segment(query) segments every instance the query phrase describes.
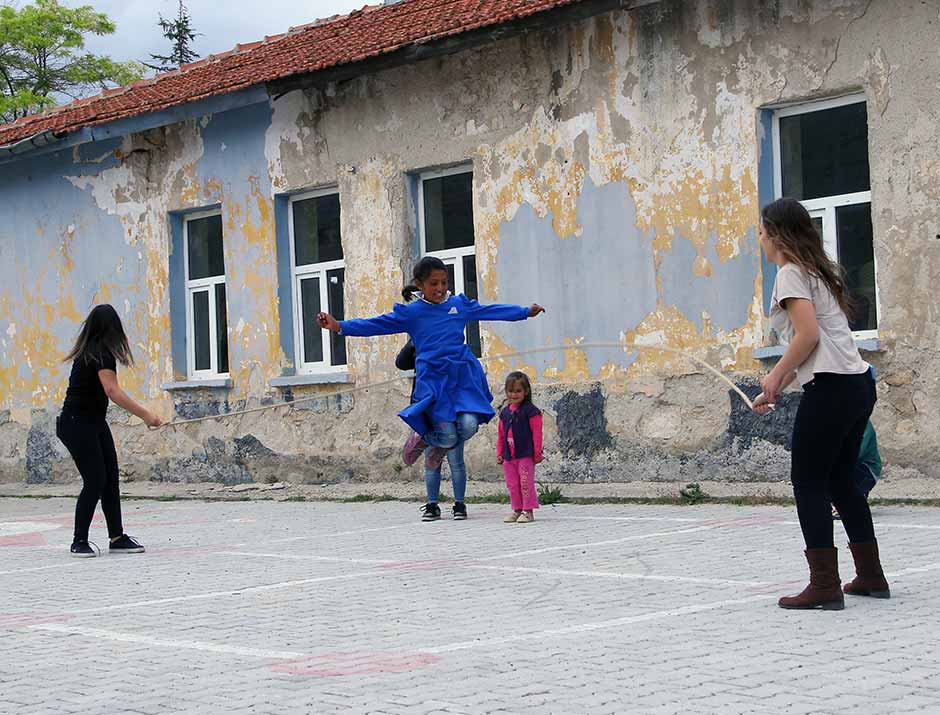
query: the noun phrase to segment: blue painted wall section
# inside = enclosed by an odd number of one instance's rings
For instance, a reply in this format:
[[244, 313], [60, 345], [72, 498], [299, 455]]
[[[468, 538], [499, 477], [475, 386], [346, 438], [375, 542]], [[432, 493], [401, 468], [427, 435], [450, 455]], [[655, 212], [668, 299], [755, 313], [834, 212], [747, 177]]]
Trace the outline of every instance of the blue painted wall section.
[[[0, 174], [0, 196], [4, 197], [0, 227], [0, 376], [0, 406], [14, 406], [25, 397], [48, 398], [64, 393], [67, 368], [61, 362], [88, 311], [96, 303], [110, 301], [122, 316], [146, 294], [147, 262], [141, 261], [132, 237], [127, 237], [118, 217], [100, 210], [91, 194], [69, 180], [93, 175], [119, 164], [115, 151], [121, 142], [114, 140], [67, 150], [22, 160], [6, 166]], [[127, 325], [132, 347], [145, 337]], [[146, 371], [148, 366], [140, 365], [137, 371]]]
[[[774, 165], [773, 120], [773, 109], [761, 109], [758, 115], [759, 129], [758, 182], [758, 195], [761, 208], [775, 199]], [[762, 289], [764, 312], [769, 315], [772, 292], [777, 270], [777, 266], [768, 260], [761, 249]]]
[[[657, 296], [652, 233], [638, 229], [635, 205], [626, 184], [614, 182], [598, 187], [586, 178], [577, 205], [577, 213], [582, 235], [560, 239], [553, 230], [551, 214], [539, 218], [530, 205], [521, 206], [512, 220], [501, 226], [496, 268], [499, 302], [527, 304], [537, 300], [551, 311], [543, 318], [523, 324], [492, 323], [487, 327], [518, 351], [563, 342], [566, 338], [579, 337], [588, 342], [616, 341], [620, 333], [632, 330], [657, 306]], [[589, 351], [588, 368], [594, 373], [607, 363], [628, 367], [636, 358], [636, 354], [613, 349]], [[564, 370], [565, 355], [546, 353], [527, 357], [525, 362], [538, 364], [540, 370], [554, 366]]]
[[744, 247], [738, 256], [724, 262], [720, 260], [716, 250], [717, 236], [713, 233], [708, 237], [705, 251], [703, 255], [711, 269], [712, 275], [696, 275], [692, 267], [699, 254], [694, 244], [680, 235], [675, 235], [670, 251], [662, 253], [662, 261], [659, 271], [662, 280], [663, 300], [664, 305], [675, 305], [684, 315], [695, 323], [699, 331], [703, 331], [703, 313], [707, 313], [714, 325], [729, 333], [746, 324], [754, 292], [754, 286], [759, 263], [756, 234], [751, 229], [744, 242]]
[[274, 198], [274, 212], [276, 231], [276, 240], [280, 344], [284, 354], [292, 364], [283, 368], [282, 375], [287, 376], [296, 374], [296, 365], [293, 364], [295, 353], [293, 318], [292, 261], [289, 230], [290, 212], [290, 195], [280, 194]]

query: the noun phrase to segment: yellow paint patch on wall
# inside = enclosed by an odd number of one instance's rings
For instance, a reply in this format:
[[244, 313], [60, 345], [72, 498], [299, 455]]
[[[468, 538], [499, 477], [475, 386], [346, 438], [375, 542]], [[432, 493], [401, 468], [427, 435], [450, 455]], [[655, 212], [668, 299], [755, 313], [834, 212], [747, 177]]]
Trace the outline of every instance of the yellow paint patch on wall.
[[713, 271], [711, 264], [705, 257], [699, 255], [693, 263], [692, 270], [693, 274], [698, 277], [712, 277]]
[[499, 336], [485, 328], [485, 324], [481, 324], [481, 337], [483, 346], [484, 368], [490, 377], [490, 382], [500, 387], [507, 374], [512, 371], [523, 371], [535, 382], [539, 374], [538, 368], [532, 363], [527, 363], [525, 356], [514, 358], [505, 358], [497, 357], [511, 354], [517, 350], [503, 341]]

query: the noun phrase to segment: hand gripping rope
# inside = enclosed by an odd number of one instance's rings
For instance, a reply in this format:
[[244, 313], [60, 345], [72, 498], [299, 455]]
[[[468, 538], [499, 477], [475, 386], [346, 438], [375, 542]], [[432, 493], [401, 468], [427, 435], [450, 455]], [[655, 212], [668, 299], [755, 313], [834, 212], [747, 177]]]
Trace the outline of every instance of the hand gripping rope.
[[[624, 349], [645, 350], [653, 352], [665, 352], [684, 356], [729, 385], [740, 397], [749, 408], [753, 407], [752, 402], [742, 390], [729, 378], [707, 362], [685, 351], [666, 346], [656, 346], [622, 342], [586, 342], [586, 343], [545, 346], [514, 352], [484, 357], [479, 360], [484, 363], [542, 353], [572, 350], [607, 349], [613, 348]], [[184, 425], [245, 415], [253, 413], [286, 408], [293, 409], [296, 405], [309, 402], [326, 400], [390, 385], [411, 378], [404, 374], [396, 377], [330, 393], [299, 398], [286, 402], [250, 408], [196, 418], [172, 421], [151, 429], [174, 428]]]

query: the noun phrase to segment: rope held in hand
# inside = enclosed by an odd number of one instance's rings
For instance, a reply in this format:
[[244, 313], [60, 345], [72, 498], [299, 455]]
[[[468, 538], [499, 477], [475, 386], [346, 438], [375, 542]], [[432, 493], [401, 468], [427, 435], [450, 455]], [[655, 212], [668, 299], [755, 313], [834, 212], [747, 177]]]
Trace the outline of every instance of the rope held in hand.
[[[749, 408], [753, 407], [752, 401], [731, 379], [707, 362], [683, 350], [666, 346], [641, 345], [636, 343], [614, 342], [585, 342], [585, 343], [543, 346], [515, 352], [489, 356], [480, 358], [480, 362], [486, 363], [492, 361], [510, 359], [539, 353], [595, 349], [624, 349], [645, 350], [655, 352], [665, 352], [683, 356], [687, 358], [725, 382], [735, 391]], [[284, 408], [293, 409], [299, 404], [339, 397], [386, 386], [411, 378], [408, 376], [398, 376], [389, 379], [370, 383], [329, 393], [297, 398], [291, 401], [261, 406], [201, 417], [175, 421], [166, 423], [154, 429], [179, 426]]]

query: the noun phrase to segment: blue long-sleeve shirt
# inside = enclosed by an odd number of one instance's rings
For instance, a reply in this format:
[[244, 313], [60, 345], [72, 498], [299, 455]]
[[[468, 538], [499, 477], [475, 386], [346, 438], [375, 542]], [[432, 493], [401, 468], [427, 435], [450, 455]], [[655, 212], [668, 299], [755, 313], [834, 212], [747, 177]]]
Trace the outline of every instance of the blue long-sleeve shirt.
[[340, 321], [341, 332], [347, 336], [373, 336], [407, 332], [414, 342], [416, 353], [416, 377], [413, 404], [398, 414], [417, 432], [424, 435], [435, 423], [454, 422], [458, 412], [475, 413], [481, 422], [489, 421], [495, 414], [491, 404], [493, 399], [482, 367], [466, 343], [465, 330], [468, 322], [486, 320], [517, 321], [527, 319], [529, 309], [525, 306], [501, 304], [483, 305], [463, 295], [456, 295], [438, 304], [422, 300], [406, 304], [396, 304], [391, 312], [371, 318]]

